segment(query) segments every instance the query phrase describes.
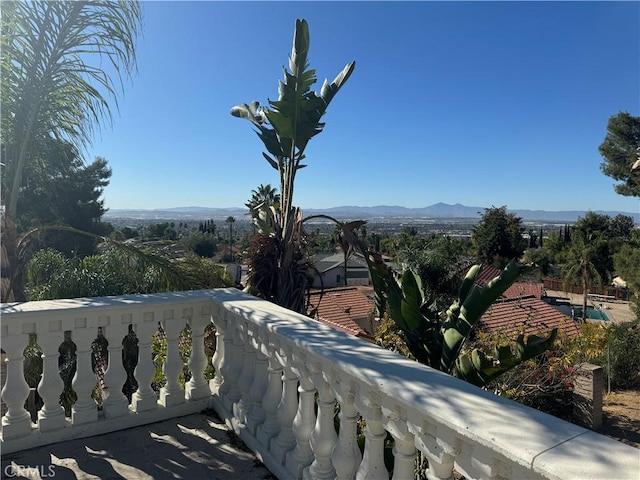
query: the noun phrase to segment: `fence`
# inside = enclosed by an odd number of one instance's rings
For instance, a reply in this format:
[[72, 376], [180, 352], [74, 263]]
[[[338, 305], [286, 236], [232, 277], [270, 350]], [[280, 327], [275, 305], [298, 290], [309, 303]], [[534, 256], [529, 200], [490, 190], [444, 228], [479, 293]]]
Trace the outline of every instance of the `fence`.
[[[612, 286], [607, 286], [593, 285], [589, 287], [589, 293], [597, 295], [610, 296], [614, 297], [617, 300], [629, 301], [631, 296], [631, 292], [628, 288], [624, 288]], [[553, 277], [544, 277], [543, 280], [545, 289], [583, 295], [583, 290], [581, 285], [564, 285], [562, 279]]]

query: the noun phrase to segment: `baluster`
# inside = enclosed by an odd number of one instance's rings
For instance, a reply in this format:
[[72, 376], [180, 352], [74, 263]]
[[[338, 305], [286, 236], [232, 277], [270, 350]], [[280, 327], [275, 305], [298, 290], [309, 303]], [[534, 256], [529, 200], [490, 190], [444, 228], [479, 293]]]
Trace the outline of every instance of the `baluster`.
[[365, 447], [364, 454], [356, 475], [356, 480], [388, 480], [388, 474], [384, 461], [384, 442], [386, 437], [386, 433], [382, 424], [382, 414], [376, 392], [370, 392], [363, 398], [357, 399], [356, 405], [366, 423], [365, 436]]
[[279, 464], [283, 464], [288, 451], [295, 447], [296, 441], [292, 429], [292, 424], [297, 412], [297, 395], [298, 379], [288, 363], [290, 353], [284, 353], [283, 358], [283, 383], [282, 396], [276, 412], [279, 426], [279, 434], [270, 442], [270, 449]]
[[393, 449], [394, 459], [393, 480], [404, 480], [408, 478], [413, 478], [414, 472], [416, 455], [415, 440], [413, 433], [409, 429], [405, 419], [406, 415], [400, 407], [396, 407], [394, 410], [382, 409], [384, 426], [387, 431], [393, 436], [395, 445]]
[[187, 400], [195, 400], [208, 397], [211, 394], [208, 383], [204, 376], [204, 372], [207, 365], [207, 360], [204, 348], [204, 338], [206, 326], [210, 317], [211, 316], [203, 314], [199, 316], [195, 319], [191, 316], [189, 323], [191, 327], [192, 343], [192, 347], [188, 365], [191, 372], [191, 378], [185, 387], [185, 391]]
[[122, 392], [122, 388], [127, 379], [127, 374], [124, 368], [122, 358], [122, 352], [123, 348], [122, 343], [124, 337], [128, 331], [128, 324], [116, 324], [103, 327], [103, 334], [107, 340], [108, 344], [108, 367], [104, 375], [105, 383], [108, 389], [108, 394], [103, 402], [103, 407], [106, 418], [110, 418], [122, 416], [128, 414], [128, 399]]
[[256, 351], [256, 358], [254, 379], [249, 392], [253, 407], [247, 420], [247, 425], [252, 435], [256, 435], [258, 426], [264, 422], [266, 417], [262, 402], [268, 386], [268, 359], [262, 352], [262, 348], [266, 343], [260, 334], [255, 331], [252, 340], [253, 346]]
[[513, 474], [515, 473], [508, 462], [504, 462], [491, 448], [483, 445], [471, 442], [467, 438], [467, 441], [460, 441], [460, 448], [455, 460], [455, 469], [467, 478], [484, 478], [491, 479], [514, 478]]
[[241, 393], [241, 397], [238, 402], [234, 405], [234, 415], [240, 425], [246, 425], [248, 417], [253, 406], [250, 395], [250, 390], [252, 385], [255, 372], [255, 361], [256, 353], [253, 347], [249, 333], [247, 324], [243, 322], [242, 329], [237, 330], [240, 339], [242, 343], [243, 353], [242, 369], [238, 379], [238, 387]]
[[184, 403], [185, 398], [184, 391], [179, 383], [179, 376], [183, 368], [182, 361], [179, 352], [179, 343], [180, 333], [184, 325], [184, 321], [180, 319], [173, 320], [173, 311], [166, 311], [163, 319], [161, 323], [167, 338], [166, 360], [163, 366], [163, 372], [166, 379], [166, 384], [160, 389], [160, 404], [166, 407], [170, 407]]
[[216, 348], [212, 359], [212, 363], [215, 373], [214, 378], [209, 383], [213, 395], [217, 395], [222, 400], [228, 392], [229, 388], [228, 382], [223, 381], [228, 369], [226, 357], [231, 340], [226, 333], [227, 322], [224, 316], [224, 312], [213, 315], [212, 320], [216, 329]]
[[313, 462], [308, 469], [305, 469], [303, 478], [311, 480], [335, 479], [336, 474], [331, 461], [331, 456], [337, 441], [337, 436], [334, 424], [334, 414], [336, 401], [329, 384], [323, 376], [323, 369], [321, 364], [317, 363], [312, 366], [312, 379], [318, 391], [318, 409], [315, 427], [310, 437], [310, 442], [315, 457]]
[[460, 449], [455, 459], [454, 469], [466, 478], [493, 478], [488, 475], [489, 473], [483, 468], [479, 470], [477, 467], [480, 466], [475, 457], [479, 453], [473, 444], [465, 441], [460, 441]]
[[151, 386], [156, 370], [153, 360], [151, 351], [154, 333], [157, 331], [158, 323], [155, 321], [153, 312], [146, 312], [143, 317], [142, 322], [133, 325], [138, 341], [138, 362], [133, 373], [138, 384], [138, 388], [132, 396], [132, 400], [131, 404], [133, 412], [139, 412], [157, 409], [158, 397]]
[[262, 404], [265, 415], [265, 421], [258, 427], [256, 436], [258, 440], [264, 447], [268, 447], [272, 438], [273, 438], [279, 433], [280, 429], [277, 416], [278, 407], [282, 396], [283, 386], [282, 378], [283, 376], [283, 370], [281, 365], [278, 360], [274, 350], [269, 358], [268, 377], [268, 382], [267, 389], [262, 400]]
[[97, 421], [98, 416], [97, 405], [95, 401], [91, 396], [97, 382], [97, 378], [92, 369], [91, 354], [91, 344], [96, 337], [97, 332], [97, 328], [77, 328], [71, 331], [72, 339], [76, 346], [76, 372], [72, 380], [72, 387], [78, 397], [72, 408], [72, 424], [76, 425], [93, 422]]
[[24, 350], [28, 343], [29, 337], [25, 334], [20, 335], [11, 335], [3, 338], [2, 347], [6, 353], [6, 379], [1, 395], [8, 409], [7, 413], [2, 418], [2, 429], [3, 441], [27, 435], [31, 429], [31, 418], [24, 405], [29, 395], [30, 388], [24, 377]]
[[[234, 405], [241, 399], [242, 394], [238, 385], [238, 379], [242, 371], [244, 354], [244, 349], [240, 338], [238, 329], [230, 322], [231, 318], [228, 317], [232, 314], [227, 312], [227, 322], [228, 327], [225, 338], [225, 369], [223, 373], [224, 382], [221, 388], [228, 384], [228, 389], [226, 394], [223, 398], [223, 405], [232, 417], [235, 409]], [[229, 341], [227, 344], [227, 336]]]
[[336, 392], [336, 396], [340, 405], [340, 411], [339, 415], [340, 423], [340, 428], [338, 436], [338, 441], [332, 455], [332, 462], [336, 471], [336, 480], [349, 480], [353, 479], [356, 471], [362, 459], [362, 455], [357, 442], [357, 422], [359, 415], [355, 407], [354, 401], [356, 392], [356, 386], [350, 382], [345, 385], [341, 383], [337, 384]]
[[310, 437], [313, 431], [315, 424], [315, 394], [316, 390], [309, 377], [309, 373], [305, 367], [306, 359], [303, 355], [294, 355], [292, 364], [294, 373], [299, 377], [299, 385], [298, 389], [299, 395], [297, 412], [292, 424], [292, 430], [296, 440], [296, 445], [294, 449], [287, 454], [285, 464], [288, 471], [293, 474], [295, 478], [301, 478], [303, 470], [313, 462], [314, 458], [314, 454], [310, 442]]
[[38, 428], [40, 432], [44, 432], [63, 428], [65, 424], [65, 414], [64, 409], [59, 402], [60, 396], [64, 388], [64, 383], [59, 372], [59, 348], [64, 339], [64, 335], [62, 331], [56, 331], [38, 335], [38, 343], [42, 349], [43, 369], [42, 377], [38, 385], [38, 392], [43, 401], [43, 406], [38, 413]]
[[453, 479], [454, 461], [459, 449], [458, 443], [453, 432], [443, 427], [437, 427], [434, 425], [416, 426], [409, 424], [409, 428], [415, 434], [415, 446], [424, 454], [428, 461], [428, 478], [436, 480], [449, 480]]

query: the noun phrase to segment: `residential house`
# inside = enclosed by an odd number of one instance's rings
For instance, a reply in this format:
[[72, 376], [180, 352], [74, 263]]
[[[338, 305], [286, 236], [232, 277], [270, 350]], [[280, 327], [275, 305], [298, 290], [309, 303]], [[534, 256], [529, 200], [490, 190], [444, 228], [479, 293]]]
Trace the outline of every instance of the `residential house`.
[[343, 252], [342, 251], [335, 253], [320, 253], [313, 256], [312, 261], [315, 268], [312, 284], [314, 288], [330, 288], [338, 286], [370, 285], [370, 277], [365, 258], [358, 252], [354, 252], [347, 258], [346, 273], [346, 283], [345, 280], [345, 260]]

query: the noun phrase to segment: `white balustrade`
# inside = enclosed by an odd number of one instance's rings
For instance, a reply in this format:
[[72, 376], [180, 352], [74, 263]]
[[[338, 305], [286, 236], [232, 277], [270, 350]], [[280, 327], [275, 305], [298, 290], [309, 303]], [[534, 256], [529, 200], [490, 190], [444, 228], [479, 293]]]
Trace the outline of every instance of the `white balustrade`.
[[191, 328], [192, 342], [191, 340], [192, 347], [190, 356], [188, 362], [188, 366], [192, 376], [185, 386], [185, 394], [187, 400], [195, 400], [209, 397], [211, 393], [208, 382], [205, 378], [204, 374], [207, 364], [207, 358], [205, 353], [204, 344], [205, 329], [210, 322], [211, 310], [210, 305], [202, 308], [199, 314], [190, 317], [188, 321]]
[[276, 414], [278, 420], [279, 430], [278, 434], [270, 443], [270, 451], [275, 458], [278, 464], [283, 464], [287, 453], [295, 447], [296, 443], [296, 439], [293, 433], [292, 425], [297, 412], [298, 397], [297, 399], [298, 380], [289, 363], [290, 357], [290, 353], [283, 352], [282, 358], [283, 360], [283, 386], [281, 399]]
[[429, 425], [418, 427], [413, 427], [409, 425], [410, 430], [414, 433], [416, 446], [425, 456], [428, 461], [428, 474], [430, 479], [445, 480], [452, 478], [452, 473], [454, 466], [454, 461], [460, 450], [458, 442], [452, 429], [442, 425], [429, 424]]
[[[603, 436], [500, 397], [307, 318], [233, 289], [216, 290], [2, 305], [1, 344], [7, 355], [7, 375], [1, 398], [9, 408], [2, 420], [2, 452], [6, 453], [73, 438], [100, 434], [197, 412], [211, 406], [279, 479], [317, 479], [390, 478], [384, 463], [385, 439], [393, 437], [394, 479], [411, 479], [417, 450], [428, 460], [428, 479], [453, 479], [454, 470], [469, 478], [593, 479], [600, 478], [637, 478], [640, 462], [637, 450]], [[72, 407], [72, 418], [63, 419], [57, 398], [62, 390], [56, 351], [66, 330], [77, 347], [77, 367], [72, 386], [79, 398]], [[35, 425], [23, 406], [30, 391], [23, 374], [23, 351], [33, 333], [43, 350], [43, 373], [37, 388], [44, 402]], [[109, 343], [109, 366], [105, 380], [110, 392], [100, 416], [91, 394], [97, 382], [90, 359], [91, 344], [99, 330], [102, 326]], [[122, 408], [123, 371], [120, 357], [123, 334], [129, 326], [137, 333], [139, 356], [134, 374], [139, 386], [125, 412]], [[159, 396], [150, 388], [156, 370], [151, 360], [152, 336], [160, 322], [167, 336], [167, 354], [163, 369], [167, 382]], [[215, 325], [217, 342], [214, 359], [215, 378], [206, 384], [203, 332], [209, 321]], [[188, 366], [192, 376], [183, 390], [179, 377], [184, 366], [178, 352], [179, 333], [188, 324], [191, 328], [193, 344]], [[364, 430], [364, 453], [357, 446], [359, 424]], [[339, 434], [334, 427], [335, 405], [339, 406]], [[317, 391], [317, 415], [313, 402]]]
[[2, 417], [2, 431], [3, 439], [10, 439], [22, 436], [30, 432], [31, 426], [31, 419], [29, 414], [24, 407], [25, 402], [29, 394], [29, 386], [24, 378], [23, 370], [24, 364], [24, 359], [23, 352], [28, 344], [29, 338], [27, 334], [20, 334], [16, 335], [7, 335], [2, 342], [2, 347], [6, 354], [6, 377], [5, 384], [2, 390], [2, 398], [8, 409], [7, 413]]
[[308, 469], [305, 470], [303, 478], [311, 480], [326, 480], [335, 478], [335, 470], [331, 462], [331, 458], [337, 439], [334, 423], [334, 416], [336, 400], [328, 382], [324, 377], [324, 365], [319, 362], [314, 362], [311, 367], [312, 373], [312, 379], [318, 391], [318, 397], [317, 402], [318, 408], [316, 422], [315, 426], [310, 438], [310, 443], [315, 455], [315, 459]]
[[38, 413], [38, 427], [40, 432], [45, 432], [63, 428], [65, 424], [65, 415], [64, 408], [60, 405], [59, 400], [61, 394], [64, 388], [64, 383], [59, 372], [59, 348], [64, 339], [64, 335], [62, 331], [55, 331], [45, 335], [39, 335], [37, 339], [38, 343], [42, 349], [43, 371], [38, 387], [38, 392], [43, 401], [43, 407]]
[[[240, 401], [242, 394], [238, 385], [238, 379], [243, 368], [244, 349], [240, 337], [240, 333], [236, 325], [230, 325], [231, 320], [227, 318], [227, 328], [225, 332], [224, 343], [224, 360], [220, 372], [223, 379], [223, 382], [220, 388], [220, 395], [223, 401], [223, 405], [227, 412], [230, 412], [232, 419], [234, 410], [234, 405]], [[229, 312], [224, 314], [228, 316]]]
[[264, 449], [268, 449], [271, 439], [275, 437], [279, 431], [279, 425], [277, 415], [278, 408], [282, 394], [283, 381], [282, 383], [283, 368], [274, 353], [269, 359], [268, 374], [268, 382], [267, 389], [262, 400], [262, 407], [265, 413], [265, 419], [263, 423], [258, 426], [256, 437], [258, 441]]
[[132, 398], [131, 407], [134, 412], [142, 412], [156, 409], [158, 405], [158, 396], [151, 386], [156, 370], [153, 362], [151, 349], [152, 347], [153, 336], [158, 329], [158, 322], [155, 318], [153, 312], [146, 312], [139, 321], [134, 324], [134, 330], [138, 339], [138, 362], [134, 371], [134, 375], [138, 384], [138, 389], [133, 393]]
[[[207, 361], [204, 355], [203, 334], [205, 327], [211, 323], [214, 304], [211, 299], [213, 291], [202, 291], [87, 299], [61, 300], [2, 305], [0, 330], [3, 350], [7, 353], [5, 386], [1, 396], [8, 409], [2, 420], [2, 452], [7, 453], [75, 438], [100, 434], [201, 411], [210, 406], [211, 394], [203, 373]], [[43, 405], [37, 412], [37, 423], [32, 423], [30, 414], [23, 408], [30, 391], [24, 376], [24, 350], [30, 334], [35, 334], [36, 341], [42, 350], [42, 374], [37, 386]], [[71, 416], [67, 418], [59, 400], [65, 386], [59, 368], [59, 348], [65, 339], [65, 331], [75, 346], [76, 367], [71, 386], [78, 398], [71, 406]], [[156, 370], [152, 357], [153, 337], [161, 322], [169, 338], [164, 370], [168, 380], [162, 402], [152, 386]], [[105, 391], [101, 414], [93, 395], [99, 380], [92, 368], [92, 346], [100, 327], [108, 344], [108, 367], [104, 373]], [[133, 373], [138, 386], [129, 403], [122, 390], [127, 377], [122, 358], [122, 341], [131, 326], [138, 339], [138, 361]], [[191, 375], [186, 394], [180, 383], [179, 376], [184, 366], [178, 351], [178, 337], [187, 322], [193, 331], [192, 354], [188, 365]]]
[[215, 352], [212, 358], [211, 362], [215, 372], [213, 379], [209, 381], [209, 386], [212, 393], [220, 398], [224, 398], [229, 390], [229, 380], [225, 384], [223, 379], [228, 376], [228, 369], [225, 360], [225, 353], [231, 340], [229, 336], [225, 334], [227, 329], [226, 320], [226, 315], [217, 308], [216, 313], [212, 318], [216, 331], [216, 345]]
[[354, 401], [356, 394], [356, 386], [354, 382], [346, 380], [336, 383], [334, 387], [335, 394], [340, 406], [340, 410], [339, 417], [340, 425], [338, 441], [332, 455], [332, 462], [336, 471], [336, 480], [349, 480], [354, 478], [357, 469], [360, 464], [362, 457], [357, 441], [357, 423], [359, 415], [355, 407]]
[[401, 480], [412, 477], [414, 472], [416, 455], [415, 440], [414, 435], [409, 429], [406, 421], [404, 409], [400, 408], [391, 411], [383, 408], [383, 422], [385, 430], [391, 434], [394, 440], [393, 454], [394, 456], [393, 480]]
[[128, 414], [128, 407], [129, 403], [127, 397], [123, 394], [122, 389], [127, 379], [127, 374], [122, 362], [123, 340], [125, 336], [128, 332], [128, 328], [131, 321], [130, 315], [124, 315], [120, 322], [114, 318], [107, 318], [108, 325], [102, 326], [104, 336], [108, 342], [108, 367], [104, 376], [105, 383], [108, 389], [108, 395], [103, 402], [103, 409], [107, 418], [112, 418], [122, 416]]
[[95, 322], [90, 322], [93, 326], [87, 323], [87, 318], [81, 318], [74, 321], [77, 329], [73, 330], [71, 339], [75, 344], [77, 348], [76, 353], [76, 371], [72, 381], [72, 387], [77, 396], [77, 401], [73, 404], [71, 419], [73, 425], [78, 425], [97, 422], [98, 412], [96, 401], [91, 397], [97, 384], [97, 379], [96, 375], [92, 369], [91, 352], [92, 348], [92, 343], [96, 338], [98, 333], [98, 329]]
[[184, 390], [179, 381], [179, 377], [183, 367], [179, 351], [179, 347], [180, 335], [185, 326], [185, 322], [174, 319], [174, 310], [165, 310], [161, 321], [161, 325], [166, 335], [166, 358], [162, 370], [167, 381], [160, 391], [160, 404], [166, 407], [178, 405], [184, 402]]
[[362, 416], [366, 424], [365, 433], [365, 444], [363, 456], [360, 466], [355, 477], [358, 480], [388, 480], [388, 473], [384, 461], [384, 446], [386, 435], [383, 424], [382, 412], [377, 392], [370, 391], [366, 396], [356, 400], [356, 405]]
[[310, 437], [314, 429], [316, 420], [315, 411], [315, 399], [316, 389], [310, 378], [310, 374], [305, 366], [306, 360], [304, 355], [299, 354], [294, 356], [293, 361], [293, 370], [299, 380], [298, 395], [298, 407], [296, 415], [293, 420], [292, 430], [296, 441], [296, 445], [294, 449], [287, 454], [285, 463], [287, 470], [293, 473], [296, 478], [300, 477], [304, 469], [314, 461], [314, 452], [311, 446]]
[[234, 417], [238, 420], [239, 424], [246, 426], [249, 415], [253, 406], [250, 392], [254, 377], [256, 352], [252, 344], [251, 338], [247, 329], [247, 325], [243, 324], [241, 329], [236, 330], [243, 347], [242, 355], [243, 355], [242, 369], [238, 378], [238, 388], [242, 396], [234, 406]]
[[262, 352], [261, 347], [265, 340], [264, 332], [261, 339], [257, 332], [253, 331], [251, 335], [252, 341], [252, 345], [256, 353], [254, 375], [249, 394], [252, 407], [247, 419], [247, 426], [253, 435], [257, 434], [257, 429], [265, 420], [266, 416], [262, 401], [268, 386], [268, 357]]

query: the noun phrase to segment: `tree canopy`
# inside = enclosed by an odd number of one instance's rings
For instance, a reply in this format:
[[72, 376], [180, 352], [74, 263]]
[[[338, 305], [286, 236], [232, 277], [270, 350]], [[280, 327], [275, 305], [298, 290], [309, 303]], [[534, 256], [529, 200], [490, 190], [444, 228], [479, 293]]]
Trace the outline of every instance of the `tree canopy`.
[[523, 235], [524, 229], [521, 218], [512, 213], [507, 213], [507, 206], [486, 208], [479, 222], [472, 230], [472, 240], [476, 256], [480, 262], [502, 268], [512, 259], [520, 259], [527, 245]]
[[[105, 159], [98, 157], [91, 164], [85, 165], [80, 158], [74, 146], [63, 141], [49, 140], [47, 149], [39, 153], [47, 158], [25, 171], [24, 185], [20, 192], [18, 208], [17, 226], [19, 232], [48, 225], [62, 225], [103, 236], [110, 232], [111, 226], [100, 221], [105, 211], [104, 202], [101, 198], [104, 187], [108, 185], [111, 172]], [[86, 255], [95, 253], [96, 239], [67, 232], [48, 233], [43, 240], [47, 246], [68, 254]]]
[[620, 182], [614, 185], [615, 192], [621, 195], [640, 197], [640, 169], [632, 171], [632, 167], [640, 160], [640, 117], [635, 117], [626, 112], [620, 112], [610, 118], [607, 127], [607, 133], [603, 142], [598, 148], [604, 160], [600, 166], [602, 173]]
[[22, 262], [18, 250], [19, 239], [16, 225], [21, 191], [25, 185], [25, 172], [51, 157], [43, 156], [43, 149], [52, 139], [65, 141], [80, 152], [91, 142], [94, 129], [111, 120], [111, 107], [117, 108], [117, 94], [123, 78], [133, 73], [136, 64], [135, 45], [142, 18], [139, 1], [4, 1], [1, 8], [0, 65], [2, 79], [0, 83], [2, 156], [3, 160], [1, 198], [5, 210], [2, 219], [2, 247], [3, 251], [1, 296], [3, 301], [22, 300]]

